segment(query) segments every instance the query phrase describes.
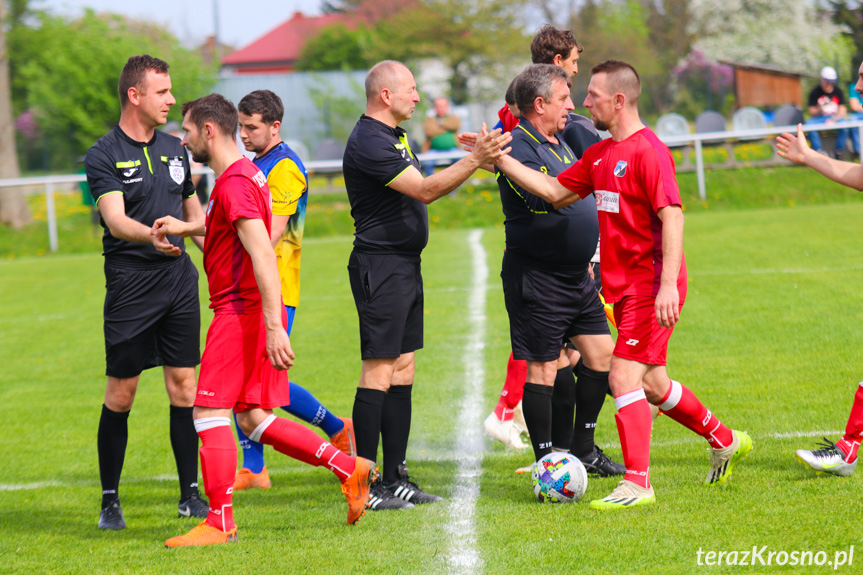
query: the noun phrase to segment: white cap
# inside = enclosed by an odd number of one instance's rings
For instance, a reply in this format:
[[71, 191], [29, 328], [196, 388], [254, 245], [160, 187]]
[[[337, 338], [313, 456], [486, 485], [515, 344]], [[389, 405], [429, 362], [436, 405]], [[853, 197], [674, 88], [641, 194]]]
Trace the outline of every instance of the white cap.
[[837, 82], [837, 72], [832, 66], [826, 66], [821, 69], [820, 73], [820, 77], [826, 81], [833, 82]]

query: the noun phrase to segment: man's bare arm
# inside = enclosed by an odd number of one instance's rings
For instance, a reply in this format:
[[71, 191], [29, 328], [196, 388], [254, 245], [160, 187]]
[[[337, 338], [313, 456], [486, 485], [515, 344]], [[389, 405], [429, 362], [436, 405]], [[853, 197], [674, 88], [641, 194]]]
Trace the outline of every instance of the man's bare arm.
[[276, 369], [284, 370], [292, 366], [295, 357], [282, 321], [283, 307], [276, 259], [264, 221], [257, 219], [239, 218], [235, 223], [238, 237], [251, 258], [255, 277], [262, 299], [263, 311], [266, 330], [267, 353], [271, 363]]
[[[183, 220], [196, 225], [203, 225], [205, 221], [205, 216], [197, 195], [183, 199], [182, 210]], [[194, 244], [203, 252], [203, 237], [195, 234], [190, 236]]]
[[426, 178], [415, 167], [410, 167], [392, 181], [388, 186], [399, 192], [428, 204], [446, 195], [458, 187], [479, 168], [484, 164], [491, 163], [509, 152], [509, 148], [504, 148], [511, 140], [511, 135], [507, 133], [501, 134], [498, 129], [477, 138], [475, 146], [468, 155], [449, 167]]
[[660, 279], [660, 286], [655, 303], [655, 312], [659, 325], [666, 328], [672, 328], [679, 320], [680, 309], [677, 283], [683, 256], [683, 242], [684, 216], [680, 206], [667, 206], [658, 210], [657, 215], [662, 223], [662, 271]]
[[777, 137], [777, 149], [780, 156], [796, 163], [808, 166], [837, 183], [853, 188], [859, 191], [863, 191], [863, 166], [857, 163], [836, 160], [823, 155], [811, 149], [806, 141], [805, 135], [803, 131], [802, 124], [798, 124], [796, 135], [785, 133]]
[[131, 218], [126, 215], [124, 195], [118, 192], [105, 194], [98, 199], [98, 206], [102, 216], [112, 236], [126, 241], [138, 243], [150, 243], [152, 239], [150, 235], [150, 227]]

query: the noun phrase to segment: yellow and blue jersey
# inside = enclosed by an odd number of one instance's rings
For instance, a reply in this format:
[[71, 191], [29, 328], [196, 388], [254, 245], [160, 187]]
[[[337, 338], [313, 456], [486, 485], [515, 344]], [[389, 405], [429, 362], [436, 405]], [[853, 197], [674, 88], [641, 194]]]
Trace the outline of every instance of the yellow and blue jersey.
[[281, 291], [285, 306], [297, 307], [299, 303], [301, 249], [307, 201], [308, 180], [306, 169], [297, 154], [282, 141], [263, 156], [254, 159], [255, 165], [266, 175], [272, 198], [272, 216], [290, 216], [286, 227], [275, 248], [281, 282]]

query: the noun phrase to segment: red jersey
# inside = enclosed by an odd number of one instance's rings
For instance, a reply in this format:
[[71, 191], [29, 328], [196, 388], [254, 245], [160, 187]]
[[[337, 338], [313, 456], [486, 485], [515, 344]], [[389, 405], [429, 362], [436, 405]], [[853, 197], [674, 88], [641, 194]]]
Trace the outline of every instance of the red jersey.
[[251, 259], [238, 237], [234, 224], [240, 218], [263, 220], [269, 235], [271, 227], [271, 197], [265, 176], [247, 157], [232, 163], [216, 181], [207, 207], [204, 249], [204, 266], [208, 279], [211, 307], [217, 313], [243, 314], [261, 312], [262, 302]]
[[[600, 228], [603, 295], [608, 302], [616, 302], [627, 295], [657, 296], [662, 270], [662, 223], [656, 212], [666, 206], [681, 205], [673, 158], [670, 151], [648, 127], [619, 142], [606, 139], [589, 147], [578, 162], [557, 176], [560, 183], [583, 198], [595, 193]], [[678, 289], [686, 286], [686, 265], [682, 259], [678, 280]]]

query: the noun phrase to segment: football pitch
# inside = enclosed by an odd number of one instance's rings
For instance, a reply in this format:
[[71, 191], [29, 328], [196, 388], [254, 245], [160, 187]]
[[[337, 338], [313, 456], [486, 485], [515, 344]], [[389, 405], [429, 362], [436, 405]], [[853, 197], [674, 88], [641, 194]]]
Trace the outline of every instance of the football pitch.
[[[824, 434], [834, 441], [842, 433], [863, 368], [863, 302], [862, 203], [694, 213], [686, 219], [685, 248], [690, 280], [687, 301], [669, 349], [669, 375], [694, 390], [709, 409], [732, 428], [749, 431], [756, 447], [725, 486], [704, 486], [709, 460], [706, 442], [664, 416], [654, 426], [651, 474], [657, 505], [616, 512], [590, 511], [588, 501], [608, 495], [617, 480], [591, 477], [584, 500], [573, 504], [539, 504], [531, 491], [530, 478], [512, 471], [531, 462], [531, 452], [515, 453], [481, 435], [481, 422], [497, 402], [509, 351], [508, 325], [499, 278], [503, 229], [433, 231], [423, 258], [425, 301], [425, 348], [418, 352], [408, 467], [424, 489], [447, 497], [444, 502], [400, 512], [370, 512], [353, 528], [345, 525], [346, 507], [335, 477], [323, 468], [312, 468], [266, 449], [273, 488], [234, 494], [234, 510], [239, 529], [239, 543], [205, 548], [164, 549], [164, 540], [192, 528], [194, 520], [176, 518], [178, 488], [168, 434], [168, 403], [159, 369], [144, 374], [129, 422], [130, 437], [120, 489], [128, 529], [108, 533], [96, 529], [100, 499], [95, 437], [104, 390], [104, 357], [101, 318], [104, 284], [101, 255], [88, 254], [16, 259], [0, 263], [0, 534], [0, 573], [778, 573], [863, 572], [863, 538], [860, 534], [862, 471], [847, 478], [816, 476], [793, 459], [795, 448], [811, 448]], [[337, 415], [350, 416], [360, 367], [357, 321], [346, 272], [351, 237], [307, 239], [303, 259], [303, 291], [292, 340], [297, 359], [290, 378], [304, 385]], [[613, 459], [622, 460], [610, 399], [600, 415], [596, 440]], [[734, 553], [736, 565], [710, 565], [708, 552]], [[206, 281], [201, 272], [202, 304], [206, 305]], [[792, 564], [793, 558], [811, 558], [811, 565]], [[212, 314], [205, 309], [203, 336]]]

